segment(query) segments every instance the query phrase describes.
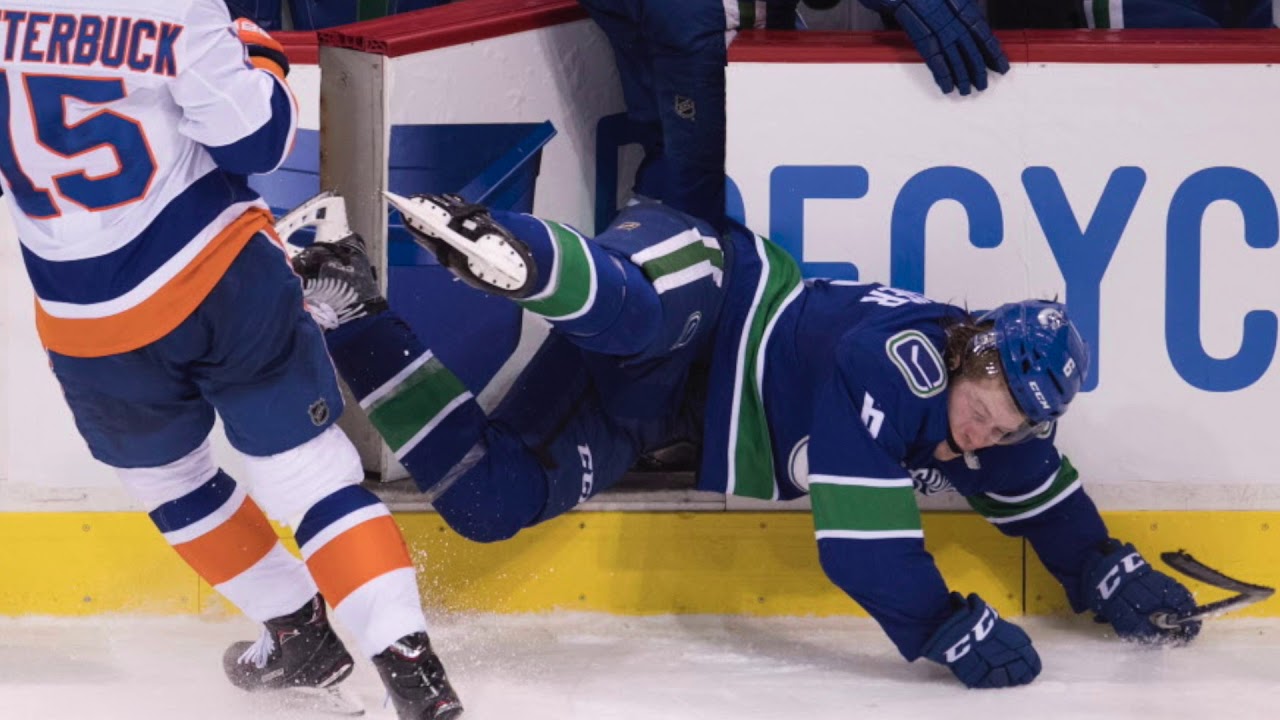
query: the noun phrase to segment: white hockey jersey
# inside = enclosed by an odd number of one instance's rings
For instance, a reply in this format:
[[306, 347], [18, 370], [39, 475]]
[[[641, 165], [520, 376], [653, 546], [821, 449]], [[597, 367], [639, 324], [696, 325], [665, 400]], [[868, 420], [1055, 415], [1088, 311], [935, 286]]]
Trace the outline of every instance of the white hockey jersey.
[[92, 357], [129, 351], [159, 339], [176, 327], [199, 305], [255, 232], [271, 230], [271, 212], [244, 181], [248, 174], [273, 170], [290, 150], [296, 127], [296, 105], [283, 79], [251, 65], [222, 0], [18, 0], [0, 7], [0, 113], [9, 132], [0, 138], [0, 173], [37, 299], [37, 326], [46, 348], [65, 355]]

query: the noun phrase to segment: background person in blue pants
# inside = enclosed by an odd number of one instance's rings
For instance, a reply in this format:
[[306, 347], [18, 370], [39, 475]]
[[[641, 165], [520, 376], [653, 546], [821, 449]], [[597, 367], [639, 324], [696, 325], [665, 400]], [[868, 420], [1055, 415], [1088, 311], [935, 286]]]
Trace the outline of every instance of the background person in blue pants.
[[[634, 195], [661, 202], [720, 227], [724, 225], [725, 68], [728, 44], [737, 28], [795, 29], [797, 0], [772, 0], [740, 3], [735, 0], [578, 0], [607, 35], [615, 55], [633, 138], [644, 148], [644, 157], [635, 178]], [[956, 89], [963, 95], [987, 88], [987, 71], [1007, 72], [1009, 62], [973, 0], [863, 0], [865, 5], [892, 18], [911, 38], [944, 94]]]

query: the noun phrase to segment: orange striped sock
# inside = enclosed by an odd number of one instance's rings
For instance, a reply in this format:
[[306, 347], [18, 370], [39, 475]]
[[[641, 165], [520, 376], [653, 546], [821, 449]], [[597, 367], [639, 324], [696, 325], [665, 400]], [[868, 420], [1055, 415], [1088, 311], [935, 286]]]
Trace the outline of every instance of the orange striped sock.
[[151, 518], [180, 556], [200, 576], [250, 617], [260, 622], [292, 612], [313, 596], [317, 589], [303, 564], [283, 547], [264, 513], [233, 479], [220, 470], [211, 479], [186, 495], [161, 505], [150, 513]]
[[385, 505], [372, 493], [358, 486], [348, 486], [326, 497], [311, 508], [297, 528], [296, 537], [307, 565], [320, 590], [334, 607], [335, 617], [355, 634], [358, 644], [368, 657], [376, 654], [405, 635], [426, 629], [412, 561], [400, 530]]

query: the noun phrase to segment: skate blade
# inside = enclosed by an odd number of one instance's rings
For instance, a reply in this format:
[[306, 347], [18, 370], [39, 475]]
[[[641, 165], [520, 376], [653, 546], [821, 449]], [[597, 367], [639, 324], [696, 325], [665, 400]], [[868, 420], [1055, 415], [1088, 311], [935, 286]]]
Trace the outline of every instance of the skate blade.
[[338, 685], [331, 685], [327, 688], [292, 688], [284, 692], [292, 695], [288, 702], [297, 703], [297, 708], [304, 708], [308, 711], [343, 717], [357, 717], [365, 714], [365, 705], [352, 694], [345, 691]]
[[339, 717], [356, 717], [365, 715], [366, 707], [352, 695], [346, 692], [338, 685], [325, 688], [300, 687], [283, 689], [263, 694], [263, 700], [268, 702], [276, 709], [313, 714], [320, 714]]
[[285, 246], [291, 257], [301, 251], [300, 247], [289, 243], [289, 238], [295, 233], [303, 228], [316, 227], [315, 242], [333, 242], [342, 239], [352, 234], [348, 223], [344, 198], [333, 191], [324, 191], [312, 197], [279, 219], [275, 224], [275, 231]]
[[473, 241], [460, 235], [449, 227], [449, 222], [452, 218], [448, 213], [422, 198], [407, 198], [384, 190], [385, 198], [402, 216], [406, 224], [423, 233], [439, 239], [468, 258], [468, 267], [476, 277], [503, 290], [511, 291], [523, 286], [528, 279], [528, 268], [524, 260], [505, 239], [497, 235], [489, 234]]

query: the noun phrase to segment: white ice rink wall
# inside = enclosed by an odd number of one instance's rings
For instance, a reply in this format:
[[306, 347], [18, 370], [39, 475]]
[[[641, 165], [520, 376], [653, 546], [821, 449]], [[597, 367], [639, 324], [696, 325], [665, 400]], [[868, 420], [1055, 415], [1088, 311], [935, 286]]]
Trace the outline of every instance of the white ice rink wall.
[[1016, 33], [1004, 42], [1014, 68], [974, 97], [942, 96], [909, 47], [889, 37], [865, 33], [744, 34], [732, 45], [728, 75], [728, 172], [736, 189], [729, 202], [748, 224], [803, 259], [806, 273], [888, 283], [979, 309], [1026, 297], [1064, 298], [1094, 351], [1091, 376], [1058, 435], [1103, 506], [1118, 509], [1280, 509], [1280, 476], [1268, 471], [1280, 391], [1277, 322], [1280, 306], [1280, 248], [1276, 248], [1280, 156], [1272, 151], [1280, 118], [1280, 34], [1180, 34], [1138, 32], [1113, 37], [1075, 33]]
[[[728, 165], [732, 211], [803, 259], [809, 272], [891, 282], [976, 308], [1033, 294], [1065, 297], [1096, 349], [1095, 382], [1064, 424], [1060, 435], [1115, 532], [1150, 554], [1181, 546], [1255, 581], [1280, 582], [1280, 478], [1270, 472], [1271, 404], [1280, 398], [1275, 339], [1280, 293], [1275, 195], [1280, 173], [1272, 147], [1280, 109], [1276, 34], [1146, 35], [1005, 35], [1014, 70], [976, 98], [941, 97], [909, 47], [881, 36], [858, 34], [739, 35], [730, 52]], [[352, 203], [352, 222], [390, 262], [394, 249], [377, 191], [397, 187], [393, 136], [406, 126], [530, 126], [550, 120], [558, 133], [542, 151], [532, 210], [591, 229], [630, 172], [615, 121], [622, 104], [607, 43], [572, 0], [466, 0], [437, 10], [340, 28], [323, 36], [320, 54], [308, 37], [292, 38], [293, 85], [303, 108], [302, 128], [319, 131], [319, 185], [341, 189]], [[601, 512], [566, 516], [497, 545], [462, 542], [429, 512], [398, 515], [413, 548], [425, 554], [428, 600], [448, 607], [505, 611], [562, 608], [624, 612], [850, 613], [857, 608], [821, 576], [807, 511], [794, 504], [777, 513], [730, 501], [727, 513]], [[0, 554], [0, 613], [201, 612], [218, 605], [83, 448], [32, 329], [31, 295], [8, 221], [4, 217], [0, 301], [0, 544], [14, 551]], [[934, 512], [925, 516], [930, 548], [955, 587], [979, 592], [1006, 613], [1058, 611], [1062, 594], [1019, 542], [1005, 539], [969, 513]], [[371, 469], [395, 474], [379, 444], [366, 434], [361, 440]], [[233, 475], [239, 466], [225, 444], [218, 448]], [[1255, 614], [1280, 614], [1274, 601], [1254, 608]], [[726, 509], [703, 498], [682, 507]]]

